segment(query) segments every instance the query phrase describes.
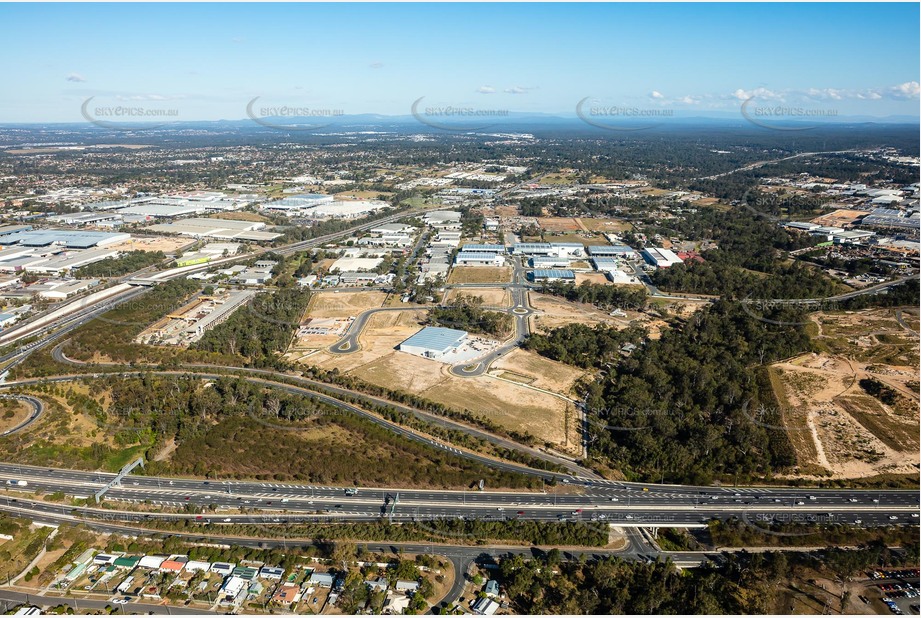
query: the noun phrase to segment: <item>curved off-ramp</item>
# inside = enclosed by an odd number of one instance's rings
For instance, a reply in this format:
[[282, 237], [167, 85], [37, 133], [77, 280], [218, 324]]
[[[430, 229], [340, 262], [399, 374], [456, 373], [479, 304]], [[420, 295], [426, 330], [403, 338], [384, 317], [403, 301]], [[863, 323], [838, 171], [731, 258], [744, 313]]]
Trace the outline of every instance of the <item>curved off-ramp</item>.
[[32, 407], [32, 412], [28, 418], [16, 426], [1, 433], [0, 437], [4, 437], [10, 435], [20, 432], [30, 426], [41, 417], [45, 409], [44, 403], [39, 399], [30, 395], [12, 394], [2, 394], [0, 399], [13, 399], [27, 404]]

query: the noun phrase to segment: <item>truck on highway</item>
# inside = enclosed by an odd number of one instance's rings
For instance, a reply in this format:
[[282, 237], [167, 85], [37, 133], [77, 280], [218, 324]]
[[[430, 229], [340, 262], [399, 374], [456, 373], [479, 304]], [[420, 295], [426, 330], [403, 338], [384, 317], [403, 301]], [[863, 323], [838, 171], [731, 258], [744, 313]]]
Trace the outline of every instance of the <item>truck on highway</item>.
[[28, 485], [28, 482], [24, 480], [20, 480], [10, 479], [11, 480], [7, 480], [7, 485], [11, 486], [15, 486], [24, 487]]
[[358, 489], [354, 488], [349, 488], [345, 490], [345, 495], [350, 496], [354, 496], [358, 494]]

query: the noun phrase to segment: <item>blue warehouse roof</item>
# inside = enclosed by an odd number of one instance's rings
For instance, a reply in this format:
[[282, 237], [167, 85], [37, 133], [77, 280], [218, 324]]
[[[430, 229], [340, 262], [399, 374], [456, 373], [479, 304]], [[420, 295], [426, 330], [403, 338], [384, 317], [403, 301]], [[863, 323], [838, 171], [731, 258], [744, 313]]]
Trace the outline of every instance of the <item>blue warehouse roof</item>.
[[408, 346], [412, 346], [439, 351], [443, 351], [458, 346], [464, 339], [467, 335], [467, 331], [441, 327], [426, 327], [424, 328], [401, 343], [399, 347]]
[[544, 278], [569, 279], [575, 279], [575, 274], [573, 270], [551, 269], [538, 269], [533, 271], [533, 276], [535, 279]]
[[460, 248], [464, 252], [480, 252], [499, 253], [503, 253], [507, 250], [504, 245], [496, 244], [467, 244]]

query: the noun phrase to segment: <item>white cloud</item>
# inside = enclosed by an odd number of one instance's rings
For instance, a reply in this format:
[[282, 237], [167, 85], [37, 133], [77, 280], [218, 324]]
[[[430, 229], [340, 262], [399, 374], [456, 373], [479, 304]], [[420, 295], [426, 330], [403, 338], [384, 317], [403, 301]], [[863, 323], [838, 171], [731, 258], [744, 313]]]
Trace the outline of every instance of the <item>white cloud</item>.
[[753, 98], [764, 100], [772, 100], [783, 101], [784, 99], [783, 95], [769, 89], [759, 87], [753, 90], [747, 91], [742, 89], [738, 89], [732, 94], [735, 98], [741, 101], [747, 100]]
[[487, 85], [484, 85], [479, 87], [476, 91], [477, 93], [484, 94], [490, 94], [495, 93], [495, 88], [492, 87]]
[[661, 93], [655, 90], [650, 93], [650, 97], [654, 99], [665, 99], [665, 96]]
[[536, 89], [536, 87], [515, 86], [510, 88], [505, 89], [504, 92], [510, 94], [525, 94], [530, 91]]
[[72, 72], [65, 77], [66, 81], [80, 83], [87, 81], [82, 75], [78, 73]]
[[915, 81], [907, 82], [889, 88], [889, 92], [893, 98], [902, 99], [906, 99], [919, 98], [919, 94], [921, 94], [921, 85]]
[[841, 100], [850, 97], [848, 91], [831, 88], [821, 88], [823, 89], [810, 88], [804, 94], [810, 98], [822, 100]]

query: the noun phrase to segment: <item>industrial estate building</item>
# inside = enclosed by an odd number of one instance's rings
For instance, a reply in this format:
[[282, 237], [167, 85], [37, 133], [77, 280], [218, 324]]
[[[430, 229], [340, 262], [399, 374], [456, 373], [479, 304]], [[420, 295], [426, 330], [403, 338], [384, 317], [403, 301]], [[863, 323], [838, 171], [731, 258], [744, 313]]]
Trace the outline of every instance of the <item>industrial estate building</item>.
[[504, 262], [503, 256], [495, 253], [482, 253], [462, 251], [455, 256], [455, 265], [460, 266], [501, 266]]
[[646, 262], [658, 268], [666, 268], [676, 264], [680, 264], [684, 262], [673, 252], [667, 249], [661, 248], [649, 247], [642, 250], [642, 256]]
[[466, 331], [441, 327], [425, 327], [398, 345], [398, 350], [427, 358], [438, 358], [455, 350], [461, 346], [467, 338], [468, 334]]
[[245, 290], [220, 290], [211, 296], [200, 296], [186, 306], [173, 313], [169, 314], [139, 335], [137, 341], [144, 344], [152, 344], [185, 346], [197, 341], [209, 330], [227, 319], [240, 307], [253, 297], [256, 292]]
[[282, 236], [283, 234], [261, 231], [266, 227], [266, 223], [210, 218], [191, 218], [171, 223], [157, 224], [150, 226], [151, 231], [169, 234], [175, 234], [197, 238], [214, 238], [230, 240], [271, 241]]
[[543, 281], [549, 282], [552, 281], [560, 281], [575, 282], [575, 275], [574, 271], [565, 269], [536, 269], [529, 274], [534, 282]]

